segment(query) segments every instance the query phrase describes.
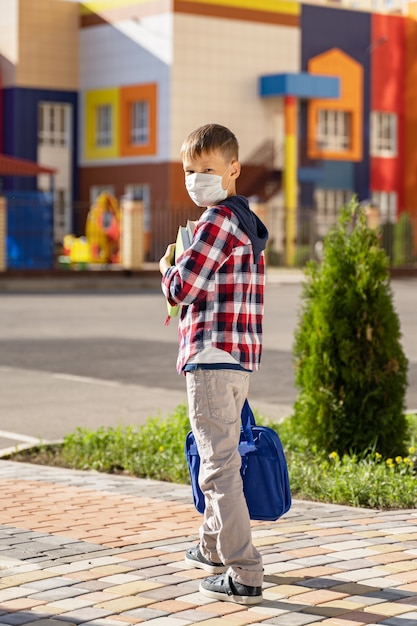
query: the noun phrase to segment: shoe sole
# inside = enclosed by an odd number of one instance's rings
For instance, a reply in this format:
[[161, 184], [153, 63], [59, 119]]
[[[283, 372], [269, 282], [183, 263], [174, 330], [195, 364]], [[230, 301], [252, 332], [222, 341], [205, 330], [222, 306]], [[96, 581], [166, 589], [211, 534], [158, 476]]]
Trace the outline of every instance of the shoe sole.
[[220, 574], [225, 572], [228, 568], [224, 565], [212, 565], [206, 564], [196, 560], [189, 558], [186, 555], [184, 561], [189, 568], [197, 568], [202, 569], [208, 573], [215, 574]]
[[263, 599], [263, 595], [257, 596], [249, 596], [229, 595], [225, 593], [208, 590], [206, 589], [200, 584], [199, 591], [207, 597], [221, 601], [232, 602], [239, 604], [246, 605], [253, 605], [262, 603]]

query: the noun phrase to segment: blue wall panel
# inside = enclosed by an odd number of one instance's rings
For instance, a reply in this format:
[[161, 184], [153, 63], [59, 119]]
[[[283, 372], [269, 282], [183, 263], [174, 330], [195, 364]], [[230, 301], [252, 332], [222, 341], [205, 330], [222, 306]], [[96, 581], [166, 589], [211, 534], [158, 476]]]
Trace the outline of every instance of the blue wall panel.
[[338, 78], [314, 75], [304, 72], [302, 73], [291, 73], [267, 75], [261, 76], [259, 80], [258, 90], [261, 97], [271, 97], [291, 95], [301, 98], [338, 98], [340, 93], [340, 81]]
[[[40, 102], [53, 102], [71, 104], [73, 113], [72, 120], [72, 137], [73, 141], [72, 150], [73, 187], [72, 192], [73, 198], [77, 199], [77, 139], [78, 135], [77, 128], [77, 93], [73, 92], [41, 89], [13, 88], [4, 88], [3, 93], [3, 153], [8, 155], [35, 161], [37, 160], [38, 114], [38, 106]], [[36, 190], [36, 178], [10, 177], [4, 177], [2, 186], [7, 190]], [[46, 164], [54, 167], [54, 163]]]
[[323, 176], [319, 186], [325, 189], [341, 189], [350, 190], [354, 189], [354, 165], [352, 162], [344, 161], [322, 161], [323, 168], [322, 169]]
[[363, 98], [363, 126], [364, 130], [363, 145], [363, 161], [353, 164], [353, 182], [354, 186], [353, 190], [357, 193], [360, 200], [369, 198], [370, 190], [369, 128], [370, 103], [371, 53], [370, 45], [371, 37], [371, 15], [364, 12], [335, 9], [311, 5], [302, 5], [301, 17], [300, 22], [302, 35], [301, 40], [301, 69], [306, 72], [309, 59], [337, 47], [357, 61], [362, 65], [364, 73]]

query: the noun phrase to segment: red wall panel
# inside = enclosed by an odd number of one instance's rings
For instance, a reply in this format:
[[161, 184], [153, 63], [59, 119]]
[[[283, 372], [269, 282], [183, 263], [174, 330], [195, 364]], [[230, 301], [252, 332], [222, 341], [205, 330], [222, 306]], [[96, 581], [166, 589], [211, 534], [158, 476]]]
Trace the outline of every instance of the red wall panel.
[[416, 148], [417, 126], [417, 3], [410, 3], [408, 7], [408, 16], [406, 19], [406, 74], [405, 97], [406, 103], [405, 107], [406, 113], [405, 146], [404, 174], [405, 204], [404, 209], [413, 215], [417, 215], [417, 152]]
[[2, 102], [3, 98], [2, 81], [1, 70], [0, 73], [0, 153], [2, 153], [3, 149], [3, 109]]
[[[372, 190], [383, 191], [398, 191], [398, 168], [396, 163], [396, 159], [372, 157], [371, 160], [371, 172]], [[400, 185], [401, 187], [401, 180]]]
[[371, 45], [369, 51], [372, 60], [371, 101], [372, 110], [404, 112], [404, 99], [405, 27], [404, 18], [397, 16], [378, 14], [372, 14], [372, 28]]
[[371, 44], [369, 51], [371, 58], [371, 110], [397, 114], [397, 158], [371, 158], [371, 189], [381, 191], [396, 191], [398, 199], [398, 207], [400, 211], [404, 208], [404, 186], [403, 182], [404, 160], [405, 83], [405, 22], [404, 17], [380, 14], [372, 14], [372, 27]]

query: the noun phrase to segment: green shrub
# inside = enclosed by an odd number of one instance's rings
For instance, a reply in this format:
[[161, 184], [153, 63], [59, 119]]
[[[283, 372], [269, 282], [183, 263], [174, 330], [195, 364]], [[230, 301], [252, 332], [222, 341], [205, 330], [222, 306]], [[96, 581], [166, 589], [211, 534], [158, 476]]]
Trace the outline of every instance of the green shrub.
[[275, 248], [273, 242], [267, 245], [265, 252], [267, 266], [274, 267], [278, 267], [283, 265], [283, 256], [282, 252], [278, 252]]
[[399, 267], [408, 265], [414, 261], [414, 253], [413, 230], [410, 216], [406, 213], [402, 213], [398, 221], [394, 227], [393, 258], [393, 264], [395, 267]]
[[316, 450], [328, 453], [335, 452], [341, 457], [351, 453], [360, 455], [371, 450], [378, 452], [385, 457], [404, 455], [407, 428], [404, 413], [404, 405], [407, 382], [407, 361], [401, 345], [399, 320], [394, 308], [388, 273], [388, 258], [380, 246], [377, 232], [367, 227], [364, 211], [355, 200], [342, 210], [338, 225], [325, 237], [323, 263], [309, 262], [305, 272], [306, 276], [302, 296], [303, 303], [298, 327], [295, 332], [294, 355], [296, 370], [296, 383], [299, 393], [294, 409], [294, 417], [299, 431]]
[[296, 247], [294, 261], [294, 265], [297, 267], [304, 267], [311, 257], [311, 251], [309, 245], [300, 245]]
[[387, 255], [391, 264], [393, 264], [394, 256], [393, 252], [394, 242], [394, 224], [390, 222], [386, 222], [381, 227], [381, 244]]

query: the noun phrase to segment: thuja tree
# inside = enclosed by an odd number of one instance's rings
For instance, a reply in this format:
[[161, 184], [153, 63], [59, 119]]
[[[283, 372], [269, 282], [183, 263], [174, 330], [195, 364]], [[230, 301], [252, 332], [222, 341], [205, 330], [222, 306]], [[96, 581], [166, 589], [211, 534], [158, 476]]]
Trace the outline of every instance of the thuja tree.
[[399, 319], [394, 308], [388, 270], [388, 258], [380, 244], [378, 232], [367, 227], [364, 211], [355, 200], [343, 209], [337, 227], [325, 237], [323, 263], [310, 262], [305, 270], [306, 278], [303, 289], [299, 323], [295, 333], [294, 354], [296, 369], [296, 383], [299, 393], [294, 410], [294, 422], [311, 446], [319, 451], [362, 454], [372, 450], [386, 456], [403, 455], [407, 433], [407, 425], [404, 411], [408, 364], [402, 348]]

